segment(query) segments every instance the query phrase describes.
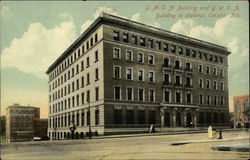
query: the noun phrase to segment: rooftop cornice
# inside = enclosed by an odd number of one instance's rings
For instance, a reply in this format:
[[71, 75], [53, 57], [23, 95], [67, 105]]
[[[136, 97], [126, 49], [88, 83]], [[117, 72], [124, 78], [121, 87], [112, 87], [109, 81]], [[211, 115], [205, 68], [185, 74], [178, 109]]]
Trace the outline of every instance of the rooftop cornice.
[[95, 28], [102, 24], [106, 24], [113, 23], [120, 26], [132, 28], [139, 30], [143, 32], [148, 32], [153, 33], [159, 35], [164, 35], [164, 36], [177, 41], [181, 41], [187, 43], [195, 45], [209, 49], [212, 49], [220, 53], [225, 55], [229, 55], [231, 52], [228, 51], [227, 48], [219, 45], [189, 37], [184, 35], [179, 34], [162, 29], [158, 28], [145, 24], [134, 21], [120, 17], [105, 13], [102, 13], [82, 34], [63, 52], [61, 56], [56, 59], [54, 63], [50, 66], [46, 72], [46, 74], [48, 74], [66, 57], [84, 41], [88, 36], [90, 34], [94, 31]]

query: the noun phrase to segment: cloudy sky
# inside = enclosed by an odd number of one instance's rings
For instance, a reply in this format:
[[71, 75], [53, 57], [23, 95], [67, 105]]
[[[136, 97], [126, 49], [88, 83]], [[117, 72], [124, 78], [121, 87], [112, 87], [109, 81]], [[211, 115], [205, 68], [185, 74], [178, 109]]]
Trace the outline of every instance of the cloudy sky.
[[148, 2], [62, 2], [50, 2], [1, 2], [1, 21], [0, 25], [1, 29], [1, 41], [0, 45], [1, 53], [1, 114], [5, 114], [6, 107], [14, 103], [18, 103], [24, 105], [29, 105], [41, 107], [41, 111], [42, 117], [47, 117], [48, 101], [48, 80], [45, 73], [47, 69], [53, 62], [103, 11], [171, 31], [207, 41], [227, 47], [232, 53], [229, 57], [229, 78], [230, 104], [232, 101], [232, 97], [238, 95], [247, 94], [249, 90], [249, 41], [248, 2], [228, 2], [224, 1], [220, 2]]

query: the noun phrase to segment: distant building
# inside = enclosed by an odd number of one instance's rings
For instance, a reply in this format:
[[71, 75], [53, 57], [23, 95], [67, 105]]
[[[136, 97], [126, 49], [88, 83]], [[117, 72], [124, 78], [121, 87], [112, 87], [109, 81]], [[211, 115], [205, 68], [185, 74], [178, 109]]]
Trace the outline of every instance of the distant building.
[[26, 106], [22, 106], [18, 104], [13, 104], [15, 105], [9, 106], [6, 110], [6, 136], [7, 142], [20, 141], [26, 141], [31, 140], [35, 136], [45, 136], [47, 131], [47, 125], [48, 121], [44, 119], [40, 119], [40, 108], [38, 107]]
[[107, 134], [111, 129], [115, 128], [148, 127], [151, 123], [158, 127], [206, 127], [210, 125], [221, 126], [229, 126], [228, 117], [229, 113], [228, 98], [228, 56], [230, 53], [227, 48], [214, 44], [157, 28], [119, 17], [107, 14], [104, 14], [96, 19], [90, 27], [48, 68], [47, 72], [49, 79], [49, 124], [48, 135], [56, 139], [64, 138], [68, 138], [70, 134], [69, 126], [75, 124], [76, 128], [75, 133], [77, 137], [81, 137], [89, 132], [89, 124], [93, 131], [97, 130], [99, 134]]
[[249, 128], [250, 121], [249, 112], [250, 114], [249, 108], [250, 110], [249, 101], [249, 95], [242, 95], [244, 96], [240, 96], [234, 97], [233, 101], [234, 107], [233, 111], [234, 115], [234, 128]]
[[0, 115], [0, 136], [5, 136], [6, 132], [6, 116], [2, 115], [1, 117]]

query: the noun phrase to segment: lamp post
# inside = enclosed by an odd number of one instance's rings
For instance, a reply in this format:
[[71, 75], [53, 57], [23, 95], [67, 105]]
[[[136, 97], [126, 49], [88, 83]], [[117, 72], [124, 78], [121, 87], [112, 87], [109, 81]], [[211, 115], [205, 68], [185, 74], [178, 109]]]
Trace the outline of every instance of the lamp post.
[[74, 131], [76, 130], [76, 126], [75, 125], [72, 120], [71, 123], [70, 127], [71, 135], [71, 139], [74, 139]]
[[89, 121], [89, 139], [91, 139], [92, 138], [91, 125], [90, 110], [90, 97], [88, 97], [88, 101], [89, 105], [88, 109], [89, 113], [89, 119], [88, 117]]

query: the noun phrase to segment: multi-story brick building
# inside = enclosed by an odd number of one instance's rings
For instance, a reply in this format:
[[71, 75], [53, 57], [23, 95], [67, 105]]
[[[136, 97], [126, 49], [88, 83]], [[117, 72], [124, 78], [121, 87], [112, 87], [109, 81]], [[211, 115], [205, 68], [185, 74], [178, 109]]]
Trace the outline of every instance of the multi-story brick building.
[[[88, 131], [88, 125], [92, 125], [92, 130], [96, 130], [102, 134], [106, 133], [108, 128], [125, 127], [143, 127], [153, 124], [164, 127], [186, 127], [192, 124], [192, 126], [223, 125], [228, 124], [227, 118], [229, 113], [228, 100], [228, 55], [231, 53], [224, 47], [214, 44], [153, 27], [126, 19], [107, 14], [103, 14], [52, 64], [47, 71], [49, 78], [49, 128], [48, 133], [50, 137], [64, 138], [70, 135], [69, 127], [71, 123], [77, 124], [76, 133], [78, 137]], [[86, 102], [90, 97], [90, 104]], [[88, 108], [90, 106], [90, 113]]]
[[[42, 136], [46, 136], [48, 121], [49, 120], [45, 119], [41, 120], [46, 122], [41, 122], [40, 115], [40, 109], [39, 107], [25, 106], [20, 106], [19, 104], [15, 104], [12, 106], [7, 107], [6, 112], [6, 138], [8, 142], [19, 141], [25, 141], [32, 140], [33, 137], [38, 135]], [[40, 129], [43, 128], [43, 130]]]
[[249, 128], [250, 124], [250, 119], [249, 119], [250, 114], [249, 95], [245, 95], [241, 96], [237, 96], [233, 98], [234, 110], [233, 108], [234, 120], [234, 128], [241, 128], [246, 127], [244, 128]]

